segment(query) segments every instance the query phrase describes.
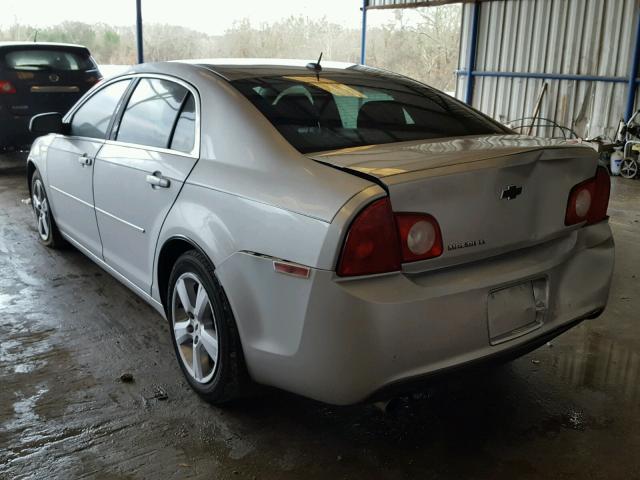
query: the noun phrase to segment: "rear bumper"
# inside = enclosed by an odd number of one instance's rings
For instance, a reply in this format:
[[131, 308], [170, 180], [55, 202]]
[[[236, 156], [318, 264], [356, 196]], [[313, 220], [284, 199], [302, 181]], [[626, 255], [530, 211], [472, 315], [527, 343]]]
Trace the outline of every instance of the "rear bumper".
[[367, 401], [384, 400], [402, 394], [411, 393], [426, 385], [455, 374], [462, 373], [467, 374], [480, 368], [496, 365], [518, 358], [539, 348], [563, 333], [580, 324], [585, 320], [597, 318], [605, 309], [600, 308], [581, 317], [553, 329], [543, 334], [533, 336], [522, 343], [510, 347], [470, 361], [466, 363], [456, 365], [413, 377], [408, 377], [386, 385], [368, 397]]
[[[572, 232], [563, 238], [535, 247], [479, 262], [416, 275], [397, 274], [339, 282], [332, 272], [317, 270], [306, 280], [274, 274], [270, 259], [240, 254], [224, 263], [217, 271], [228, 294], [237, 319], [248, 368], [255, 380], [329, 403], [346, 404], [358, 402], [411, 380], [419, 379], [486, 360], [524, 353], [574, 325], [578, 321], [601, 311], [607, 302], [614, 261], [614, 243], [608, 223], [604, 222]], [[546, 311], [539, 328], [495, 345], [491, 344], [488, 328], [488, 295], [496, 289], [526, 281], [545, 279], [547, 287]]]

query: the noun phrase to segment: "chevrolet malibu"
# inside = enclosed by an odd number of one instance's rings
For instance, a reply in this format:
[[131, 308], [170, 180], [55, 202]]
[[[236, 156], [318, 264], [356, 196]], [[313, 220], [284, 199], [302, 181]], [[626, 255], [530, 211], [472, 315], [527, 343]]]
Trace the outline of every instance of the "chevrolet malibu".
[[30, 129], [41, 134], [28, 156], [28, 179], [40, 242], [52, 248], [71, 243], [154, 307], [169, 323], [177, 361], [193, 389], [211, 403], [227, 402], [243, 394], [255, 381], [330, 403], [349, 404], [377, 397], [464, 366], [521, 355], [588, 318], [596, 318], [607, 305], [615, 248], [608, 222], [609, 178], [591, 148], [520, 136], [455, 99], [406, 77], [360, 65], [256, 60], [203, 60], [140, 65], [91, 89], [66, 115], [51, 113], [33, 117]]

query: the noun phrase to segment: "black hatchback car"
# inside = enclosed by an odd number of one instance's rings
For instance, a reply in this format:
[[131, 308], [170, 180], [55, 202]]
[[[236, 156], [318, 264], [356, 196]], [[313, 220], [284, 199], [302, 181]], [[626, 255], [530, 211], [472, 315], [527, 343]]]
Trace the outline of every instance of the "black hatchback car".
[[103, 78], [87, 47], [77, 45], [50, 43], [32, 43], [0, 42], [0, 150], [10, 147], [19, 147], [31, 144], [33, 137], [28, 128], [31, 117], [37, 114], [47, 112], [66, 112], [82, 95]]

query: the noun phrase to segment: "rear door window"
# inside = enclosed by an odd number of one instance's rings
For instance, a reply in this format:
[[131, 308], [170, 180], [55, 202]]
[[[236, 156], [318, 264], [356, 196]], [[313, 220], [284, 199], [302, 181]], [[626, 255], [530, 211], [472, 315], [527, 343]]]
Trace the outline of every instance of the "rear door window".
[[95, 69], [96, 67], [88, 54], [81, 52], [59, 50], [47, 49], [27, 49], [23, 50], [14, 50], [5, 54], [4, 61], [6, 68], [14, 70], [41, 71], [83, 71]]
[[76, 111], [71, 122], [71, 134], [75, 136], [80, 136], [101, 139], [106, 138], [110, 123], [117, 106], [128, 86], [131, 81], [127, 79], [110, 84], [100, 90], [93, 95]]
[[185, 101], [189, 93], [186, 88], [176, 83], [167, 80], [143, 78], [139, 83], [130, 98], [122, 118], [116, 139], [121, 142], [160, 148], [169, 148], [173, 131]]

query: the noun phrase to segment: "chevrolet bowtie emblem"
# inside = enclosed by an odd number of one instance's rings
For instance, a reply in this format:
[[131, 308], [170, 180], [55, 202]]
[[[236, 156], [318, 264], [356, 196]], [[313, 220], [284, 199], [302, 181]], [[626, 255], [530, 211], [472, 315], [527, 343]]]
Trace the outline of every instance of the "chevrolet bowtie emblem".
[[524, 188], [514, 185], [510, 185], [502, 190], [500, 197], [501, 199], [512, 200], [514, 199], [522, 193], [523, 189]]

